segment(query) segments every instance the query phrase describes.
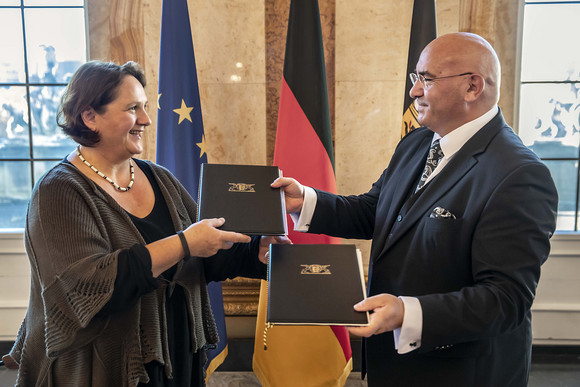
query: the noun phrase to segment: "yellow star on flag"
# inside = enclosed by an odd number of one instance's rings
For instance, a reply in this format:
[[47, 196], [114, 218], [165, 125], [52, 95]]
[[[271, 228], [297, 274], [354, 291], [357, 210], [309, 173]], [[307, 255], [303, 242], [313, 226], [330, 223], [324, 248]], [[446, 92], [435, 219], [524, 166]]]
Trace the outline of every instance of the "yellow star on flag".
[[202, 135], [202, 142], [198, 143], [196, 143], [197, 145], [200, 149], [200, 158], [203, 157], [204, 154], [206, 154], [206, 150], [205, 135]]
[[174, 109], [173, 111], [178, 114], [179, 114], [179, 119], [178, 124], [182, 124], [180, 123], [185, 119], [190, 120], [188, 121], [192, 122], [192, 120], [190, 116], [190, 113], [193, 109], [193, 107], [187, 107], [183, 99], [182, 98], [181, 107], [178, 109]]

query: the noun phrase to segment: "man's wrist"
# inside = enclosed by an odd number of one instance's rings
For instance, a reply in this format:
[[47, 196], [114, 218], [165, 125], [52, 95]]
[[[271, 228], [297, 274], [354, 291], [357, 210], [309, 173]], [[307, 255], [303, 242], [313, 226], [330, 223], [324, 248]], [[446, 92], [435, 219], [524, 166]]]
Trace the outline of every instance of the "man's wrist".
[[403, 320], [401, 328], [394, 330], [395, 346], [399, 355], [413, 351], [421, 346], [422, 326], [422, 309], [419, 300], [414, 297], [406, 297], [402, 296], [398, 298], [403, 302], [404, 306]]
[[309, 230], [311, 220], [313, 215], [317, 200], [317, 195], [313, 188], [307, 186], [303, 186], [304, 190], [304, 198], [302, 208], [300, 212], [295, 213], [291, 214], [291, 217], [294, 222], [294, 230], [302, 232], [308, 232]]

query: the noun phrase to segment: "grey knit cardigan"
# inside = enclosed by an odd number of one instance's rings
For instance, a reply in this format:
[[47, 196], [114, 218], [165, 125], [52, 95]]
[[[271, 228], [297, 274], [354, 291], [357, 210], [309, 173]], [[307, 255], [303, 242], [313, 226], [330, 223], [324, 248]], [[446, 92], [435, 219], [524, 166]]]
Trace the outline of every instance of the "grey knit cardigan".
[[[145, 242], [127, 214], [108, 194], [69, 163], [64, 160], [41, 178], [33, 190], [26, 220], [25, 243], [31, 266], [31, 290], [28, 310], [10, 354], [4, 357], [5, 363], [20, 366], [16, 386], [134, 386], [149, 379], [144, 367], [145, 363], [155, 360], [163, 364], [167, 375], [172, 373], [168, 348], [165, 309], [165, 297], [168, 281], [160, 279], [158, 289], [142, 296], [138, 302], [124, 311], [107, 317], [95, 316], [109, 300], [113, 291], [119, 252], [136, 244]], [[201, 258], [192, 258], [180, 262], [174, 277], [175, 286], [183, 287], [188, 306], [192, 348], [200, 349], [207, 343], [217, 343], [218, 336], [210, 305]], [[194, 201], [180, 183], [164, 167], [148, 162], [158, 183], [169, 210], [176, 231], [184, 229], [195, 221], [197, 208]]]

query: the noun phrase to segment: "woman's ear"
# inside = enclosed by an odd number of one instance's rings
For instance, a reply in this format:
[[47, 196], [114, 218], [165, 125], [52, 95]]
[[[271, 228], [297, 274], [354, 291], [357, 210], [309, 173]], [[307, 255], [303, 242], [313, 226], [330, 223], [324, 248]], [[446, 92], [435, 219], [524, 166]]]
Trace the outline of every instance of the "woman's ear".
[[465, 97], [466, 101], [471, 102], [476, 101], [481, 95], [485, 87], [485, 80], [482, 75], [478, 74], [472, 74], [469, 78], [469, 85]]
[[96, 114], [95, 110], [91, 107], [89, 107], [81, 113], [81, 117], [84, 123], [88, 128], [92, 130], [96, 130]]

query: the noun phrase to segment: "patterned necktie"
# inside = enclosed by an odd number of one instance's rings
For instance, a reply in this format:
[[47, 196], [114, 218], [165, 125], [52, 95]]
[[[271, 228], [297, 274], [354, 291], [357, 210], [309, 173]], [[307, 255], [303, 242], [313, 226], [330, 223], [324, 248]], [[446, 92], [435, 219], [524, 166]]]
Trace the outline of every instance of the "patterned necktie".
[[429, 177], [435, 169], [444, 155], [442, 150], [440, 146], [440, 142], [438, 138], [433, 143], [430, 148], [425, 167], [420, 180], [415, 191], [418, 192], [423, 186]]

